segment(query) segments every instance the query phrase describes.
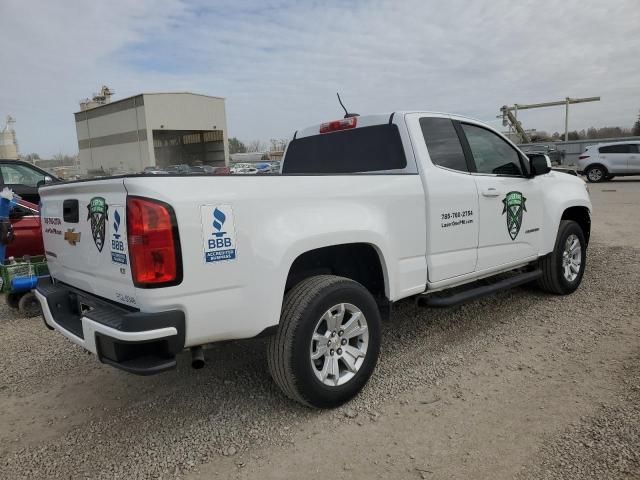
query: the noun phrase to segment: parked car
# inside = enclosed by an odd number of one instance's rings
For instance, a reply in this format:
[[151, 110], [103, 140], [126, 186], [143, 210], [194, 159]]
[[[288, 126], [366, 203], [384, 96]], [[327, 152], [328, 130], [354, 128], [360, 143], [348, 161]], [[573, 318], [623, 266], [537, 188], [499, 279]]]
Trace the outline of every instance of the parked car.
[[187, 174], [191, 173], [191, 168], [189, 165], [185, 164], [178, 164], [176, 165], [171, 165], [167, 167], [165, 169], [167, 173], [174, 174]]
[[145, 167], [144, 171], [141, 173], [152, 175], [164, 175], [168, 174], [168, 172], [158, 167], [154, 166], [147, 166], [149, 167]]
[[229, 167], [223, 166], [201, 165], [191, 166], [191, 174], [199, 174], [220, 175], [227, 175], [231, 173]]
[[6, 186], [26, 201], [33, 203], [37, 205], [40, 199], [38, 191], [39, 186], [59, 180], [58, 178], [42, 169], [27, 162], [16, 160], [0, 160], [0, 191]]
[[46, 324], [97, 356], [100, 361], [132, 373], [149, 375], [175, 368], [177, 354], [189, 347], [195, 369], [204, 365], [204, 344], [270, 335], [266, 360], [274, 381], [291, 399], [317, 408], [336, 407], [361, 391], [375, 368], [382, 339], [381, 320], [399, 299], [413, 297], [430, 307], [452, 306], [493, 292], [533, 282], [546, 291], [561, 296], [574, 292], [582, 281], [590, 232], [591, 201], [583, 179], [550, 170], [547, 159], [528, 159], [516, 145], [491, 127], [466, 117], [426, 112], [398, 112], [346, 118], [298, 130], [287, 149], [279, 176], [136, 176], [47, 186], [42, 189], [42, 218], [59, 218], [66, 201], [70, 205], [61, 218], [63, 230], [73, 229], [81, 240], [72, 245], [57, 233], [43, 233], [52, 278], [37, 285]]
[[552, 166], [562, 166], [565, 155], [565, 152], [561, 150], [557, 150], [556, 148], [552, 148], [546, 145], [525, 145], [521, 147], [526, 155], [529, 156], [532, 154], [544, 154], [548, 156], [551, 162]]
[[257, 171], [257, 173], [261, 173], [263, 174], [272, 172], [272, 167], [270, 163], [264, 162], [259, 162], [254, 165]]
[[253, 174], [257, 174], [258, 170], [254, 164], [248, 163], [238, 163], [231, 165], [230, 170], [232, 174], [242, 174], [246, 175]]
[[578, 163], [578, 174], [584, 174], [589, 182], [600, 182], [613, 179], [616, 176], [640, 175], [640, 141], [623, 142], [604, 143], [588, 146], [585, 151], [579, 156]]
[[[7, 247], [5, 257], [21, 257], [25, 255], [44, 255], [44, 249], [41, 228], [41, 223], [38, 205], [29, 202], [25, 200], [19, 200], [17, 205], [12, 208], [9, 216], [14, 234], [14, 240]], [[57, 230], [62, 231], [59, 225]]]

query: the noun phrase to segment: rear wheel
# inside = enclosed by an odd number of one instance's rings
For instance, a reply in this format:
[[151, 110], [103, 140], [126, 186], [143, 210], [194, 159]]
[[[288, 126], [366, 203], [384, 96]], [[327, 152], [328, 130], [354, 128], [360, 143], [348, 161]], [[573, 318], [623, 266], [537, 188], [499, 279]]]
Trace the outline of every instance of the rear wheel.
[[330, 408], [338, 406], [355, 396], [364, 386], [372, 374], [377, 361], [380, 345], [380, 315], [374, 298], [362, 285], [349, 279], [328, 275], [321, 275], [305, 279], [289, 291], [285, 297], [278, 333], [271, 338], [268, 348], [268, 365], [273, 379], [288, 397], [303, 404], [318, 408]]
[[27, 317], [34, 317], [42, 314], [40, 304], [38, 300], [33, 292], [27, 292], [19, 299], [18, 309], [20, 313]]
[[588, 181], [594, 183], [602, 182], [606, 179], [607, 175], [606, 169], [599, 165], [594, 165], [587, 168], [585, 173]]
[[17, 309], [19, 308], [19, 303], [20, 299], [23, 294], [21, 293], [11, 293], [7, 294], [6, 299], [7, 304], [10, 308]]
[[560, 224], [555, 247], [553, 252], [540, 261], [543, 272], [542, 276], [538, 281], [539, 287], [548, 292], [563, 295], [572, 293], [577, 289], [581, 282], [586, 263], [586, 243], [583, 231], [576, 222], [569, 220], [563, 220]]

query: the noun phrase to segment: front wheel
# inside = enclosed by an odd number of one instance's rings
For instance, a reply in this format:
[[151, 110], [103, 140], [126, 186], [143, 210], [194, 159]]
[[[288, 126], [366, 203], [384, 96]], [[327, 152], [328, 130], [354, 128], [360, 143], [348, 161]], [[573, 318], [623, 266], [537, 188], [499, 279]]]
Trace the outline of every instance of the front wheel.
[[374, 370], [379, 353], [381, 332], [379, 311], [373, 296], [360, 284], [349, 279], [330, 275], [321, 275], [305, 279], [290, 290], [285, 297], [278, 332], [270, 341], [268, 348], [268, 364], [271, 375], [276, 383], [288, 397], [305, 405], [318, 408], [330, 408], [338, 406], [355, 396], [364, 386]]
[[548, 292], [563, 295], [569, 294], [575, 291], [581, 283], [586, 263], [586, 243], [583, 231], [575, 221], [567, 220], [561, 220], [559, 228], [554, 251], [541, 260], [542, 276], [538, 281], [539, 287]]

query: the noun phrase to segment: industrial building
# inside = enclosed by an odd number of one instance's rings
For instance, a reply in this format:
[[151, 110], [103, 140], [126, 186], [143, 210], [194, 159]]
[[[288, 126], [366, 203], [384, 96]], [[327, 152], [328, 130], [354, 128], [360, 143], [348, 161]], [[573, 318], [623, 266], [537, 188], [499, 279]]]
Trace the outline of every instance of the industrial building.
[[145, 93], [115, 101], [110, 101], [111, 92], [107, 87], [103, 87], [101, 94], [97, 94], [94, 99], [81, 102], [81, 111], [75, 113], [75, 118], [79, 152], [79, 166], [82, 174], [97, 175], [141, 172], [147, 167], [165, 167], [178, 164], [224, 166], [229, 162], [225, 102], [223, 98], [190, 93]]

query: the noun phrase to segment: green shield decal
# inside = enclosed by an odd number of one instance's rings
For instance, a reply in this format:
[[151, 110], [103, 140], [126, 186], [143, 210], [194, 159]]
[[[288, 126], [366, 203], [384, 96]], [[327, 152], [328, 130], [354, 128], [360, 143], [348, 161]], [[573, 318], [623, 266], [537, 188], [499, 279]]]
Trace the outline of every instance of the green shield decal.
[[106, 234], [105, 235], [108, 207], [105, 200], [103, 197], [93, 197], [90, 201], [87, 207], [88, 209], [88, 220], [90, 220], [91, 229], [94, 242], [99, 251], [101, 252], [104, 246]]
[[506, 194], [505, 198], [502, 201], [504, 206], [502, 214], [506, 214], [507, 229], [512, 240], [515, 240], [520, 230], [522, 224], [523, 212], [526, 212], [526, 207], [525, 205], [526, 199], [521, 192], [512, 191]]

